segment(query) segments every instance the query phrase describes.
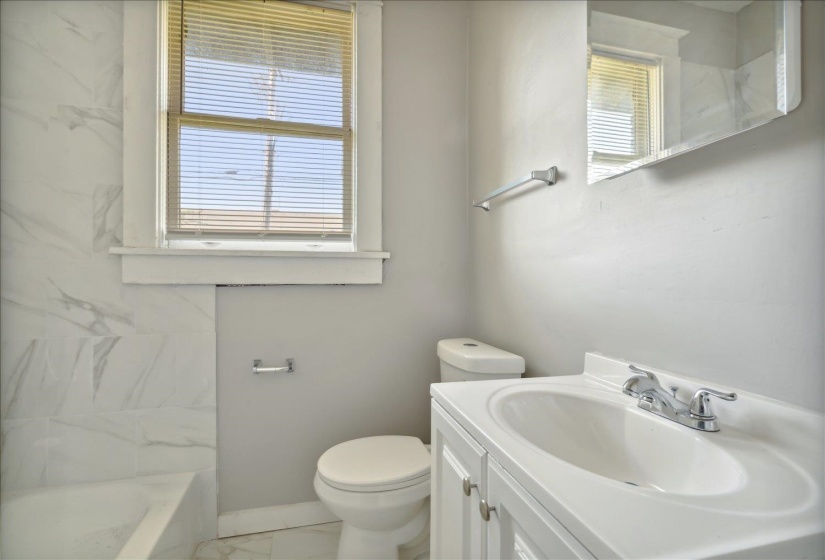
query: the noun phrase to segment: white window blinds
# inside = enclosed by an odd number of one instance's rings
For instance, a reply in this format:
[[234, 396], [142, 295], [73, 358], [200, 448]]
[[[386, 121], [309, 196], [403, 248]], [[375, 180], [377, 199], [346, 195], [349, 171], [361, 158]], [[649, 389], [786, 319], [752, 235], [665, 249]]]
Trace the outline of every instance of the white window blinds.
[[200, 237], [274, 239], [351, 238], [353, 229], [353, 140], [352, 119], [353, 17], [351, 12], [275, 0], [169, 0], [168, 5], [168, 73], [166, 237], [171, 239]]
[[593, 52], [590, 57], [588, 72], [588, 182], [592, 183], [614, 174], [617, 169], [631, 162], [645, 157], [658, 150], [661, 136], [661, 125], [658, 107], [660, 84], [659, 65], [600, 54]]

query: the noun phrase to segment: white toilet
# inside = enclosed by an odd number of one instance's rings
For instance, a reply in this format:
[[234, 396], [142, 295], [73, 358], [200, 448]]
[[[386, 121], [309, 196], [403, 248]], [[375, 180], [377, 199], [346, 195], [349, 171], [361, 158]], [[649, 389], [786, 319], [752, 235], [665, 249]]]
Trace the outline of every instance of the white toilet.
[[[428, 448], [415, 436], [375, 436], [344, 442], [326, 451], [319, 460], [314, 485], [318, 497], [332, 512], [344, 521], [337, 557], [342, 560], [363, 559], [389, 559], [426, 557], [429, 529], [430, 459]], [[525, 369], [524, 358], [471, 339], [461, 338], [440, 341], [437, 346], [442, 382], [519, 378]]]

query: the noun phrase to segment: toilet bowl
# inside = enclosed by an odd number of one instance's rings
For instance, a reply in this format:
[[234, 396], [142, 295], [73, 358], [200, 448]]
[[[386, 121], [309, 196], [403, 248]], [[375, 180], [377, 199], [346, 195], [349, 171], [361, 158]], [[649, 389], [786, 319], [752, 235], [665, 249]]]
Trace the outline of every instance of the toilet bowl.
[[[343, 522], [338, 552], [338, 560], [418, 558], [426, 557], [429, 528], [430, 454], [426, 446], [417, 437], [389, 435], [363, 438], [344, 442], [329, 449], [319, 459], [314, 486], [320, 501]], [[439, 341], [438, 346], [442, 381], [470, 381], [517, 378], [524, 372], [524, 361], [521, 357], [471, 339], [462, 338]]]

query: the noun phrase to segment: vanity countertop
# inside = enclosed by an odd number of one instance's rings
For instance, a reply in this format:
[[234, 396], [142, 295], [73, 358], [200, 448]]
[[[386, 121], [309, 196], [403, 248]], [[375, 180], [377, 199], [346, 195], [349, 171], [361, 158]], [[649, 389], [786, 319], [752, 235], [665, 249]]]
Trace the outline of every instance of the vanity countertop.
[[[739, 393], [737, 402], [719, 403], [715, 410], [722, 430], [714, 433], [696, 431], [638, 408], [638, 399], [622, 394], [621, 384], [631, 376], [627, 362], [587, 353], [583, 375], [464, 383], [440, 383], [431, 385], [431, 396], [499, 462], [510, 474], [598, 558], [636, 558], [787, 557], [789, 550], [799, 558], [813, 550], [822, 553], [825, 519], [823, 496], [825, 421], [822, 414], [768, 398], [650, 368], [665, 387], [678, 384], [680, 397], [705, 386]], [[541, 391], [569, 395], [624, 407], [627, 414], [640, 416], [666, 430], [683, 430], [678, 441], [692, 441], [699, 447], [729, 456], [737, 466], [730, 486], [719, 490], [696, 492], [665, 491], [650, 487], [638, 487], [574, 466], [539, 448], [509, 429], [502, 421], [499, 404], [510, 395]], [[679, 452], [651, 444], [650, 461], [657, 462], [656, 455]], [[701, 468], [701, 457], [692, 456], [687, 469]]]

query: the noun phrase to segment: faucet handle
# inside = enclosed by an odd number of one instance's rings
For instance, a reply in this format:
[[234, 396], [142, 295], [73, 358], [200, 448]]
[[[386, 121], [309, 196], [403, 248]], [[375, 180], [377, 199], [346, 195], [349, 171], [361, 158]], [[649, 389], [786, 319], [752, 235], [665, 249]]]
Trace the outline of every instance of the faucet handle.
[[715, 390], [707, 388], [699, 388], [696, 392], [690, 402], [689, 408], [690, 414], [698, 417], [711, 419], [716, 417], [712, 411], [709, 396], [713, 396], [728, 401], [734, 401], [738, 398], [736, 393], [725, 393]]
[[631, 363], [628, 368], [632, 373], [639, 374], [643, 375], [647, 377], [652, 381], [658, 383], [658, 379], [655, 374], [649, 371], [641, 369]]

